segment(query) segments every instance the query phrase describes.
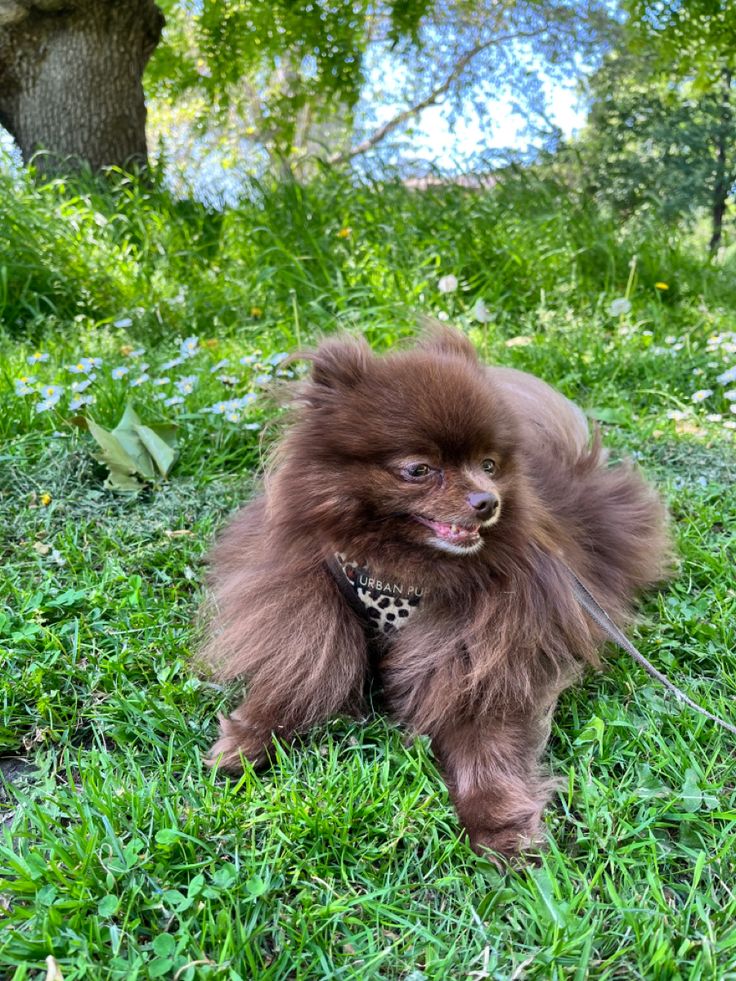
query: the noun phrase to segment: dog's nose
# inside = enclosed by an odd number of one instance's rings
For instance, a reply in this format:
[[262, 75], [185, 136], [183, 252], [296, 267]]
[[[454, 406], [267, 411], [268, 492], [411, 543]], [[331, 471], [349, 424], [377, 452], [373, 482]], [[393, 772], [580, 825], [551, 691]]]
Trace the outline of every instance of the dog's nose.
[[476, 511], [479, 516], [485, 519], [492, 517], [498, 509], [499, 501], [495, 494], [488, 492], [475, 492], [468, 495], [467, 500], [468, 504]]

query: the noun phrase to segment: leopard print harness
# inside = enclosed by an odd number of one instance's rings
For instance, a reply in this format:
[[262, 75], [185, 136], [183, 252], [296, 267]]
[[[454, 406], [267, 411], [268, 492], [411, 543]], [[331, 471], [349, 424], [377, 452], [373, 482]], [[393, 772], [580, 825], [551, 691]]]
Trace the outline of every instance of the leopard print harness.
[[357, 562], [349, 559], [342, 553], [335, 553], [326, 560], [327, 568], [343, 596], [355, 613], [360, 617], [367, 629], [375, 635], [388, 639], [400, 629], [416, 612], [426, 591], [421, 586], [382, 579]]

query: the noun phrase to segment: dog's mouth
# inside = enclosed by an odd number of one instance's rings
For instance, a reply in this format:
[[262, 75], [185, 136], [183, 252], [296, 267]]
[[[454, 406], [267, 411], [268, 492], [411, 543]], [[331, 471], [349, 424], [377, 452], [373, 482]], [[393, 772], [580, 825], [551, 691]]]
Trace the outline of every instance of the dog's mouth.
[[480, 524], [467, 524], [439, 522], [418, 514], [413, 514], [412, 517], [418, 522], [429, 528], [440, 541], [461, 549], [476, 549], [482, 542], [480, 534]]

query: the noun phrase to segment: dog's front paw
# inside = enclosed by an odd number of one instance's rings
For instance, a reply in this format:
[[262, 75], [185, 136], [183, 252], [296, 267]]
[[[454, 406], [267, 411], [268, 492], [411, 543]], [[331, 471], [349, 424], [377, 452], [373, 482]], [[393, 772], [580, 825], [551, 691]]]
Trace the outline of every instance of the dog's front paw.
[[257, 769], [269, 764], [269, 750], [272, 746], [271, 733], [266, 737], [260, 734], [252, 727], [237, 720], [220, 716], [220, 735], [211, 748], [205, 760], [206, 765], [231, 773], [243, 773], [245, 760], [249, 762]]
[[468, 838], [472, 849], [481, 856], [491, 858], [490, 852], [499, 857], [503, 861], [523, 854], [532, 854], [539, 851], [545, 840], [543, 823], [538, 813], [521, 815], [502, 825], [467, 828]]

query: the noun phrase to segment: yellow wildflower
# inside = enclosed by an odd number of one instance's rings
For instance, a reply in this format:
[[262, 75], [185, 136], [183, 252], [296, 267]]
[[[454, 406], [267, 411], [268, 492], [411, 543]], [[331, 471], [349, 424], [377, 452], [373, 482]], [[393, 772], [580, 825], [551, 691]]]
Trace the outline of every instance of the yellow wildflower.
[[209, 338], [202, 342], [203, 347], [210, 349], [216, 349], [219, 345], [219, 340], [216, 338]]
[[39, 499], [42, 506], [46, 507], [50, 504], [52, 500], [52, 496], [47, 491], [41, 494]]
[[260, 318], [263, 314], [263, 310], [258, 306], [253, 305], [250, 309], [250, 316], [254, 318]]
[[341, 227], [336, 234], [338, 238], [346, 239], [350, 237], [352, 233], [352, 227]]
[[133, 349], [132, 345], [122, 345], [119, 350], [121, 355], [128, 356], [132, 353]]
[[668, 284], [664, 282], [657, 282], [654, 284], [655, 288], [659, 290], [664, 291], [668, 290], [669, 288]]

